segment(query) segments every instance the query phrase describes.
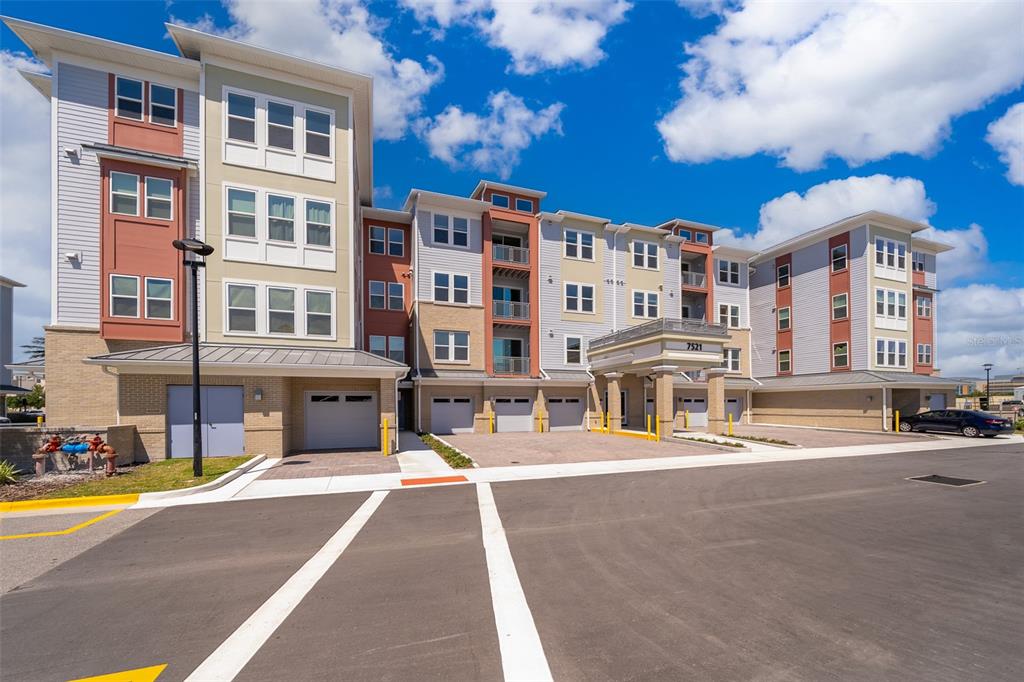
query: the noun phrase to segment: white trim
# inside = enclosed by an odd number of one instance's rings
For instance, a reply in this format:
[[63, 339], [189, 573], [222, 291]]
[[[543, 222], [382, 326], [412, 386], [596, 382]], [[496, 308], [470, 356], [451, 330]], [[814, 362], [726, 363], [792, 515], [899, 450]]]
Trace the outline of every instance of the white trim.
[[[145, 319], [169, 321], [173, 321], [176, 319], [175, 300], [175, 279], [170, 277], [155, 277], [145, 276], [142, 283], [141, 300], [142, 305], [140, 311]], [[148, 303], [150, 298], [148, 294], [148, 284], [150, 280], [157, 281], [168, 282], [170, 285], [170, 299], [156, 298], [152, 300], [159, 301], [170, 300], [170, 318], [156, 317], [150, 317], [148, 309]]]
[[[850, 264], [849, 243], [844, 242], [829, 249], [829, 274], [836, 273], [845, 271], [849, 269]], [[841, 248], [843, 249], [843, 256], [844, 266], [838, 270], [834, 268], [835, 261], [836, 259], [834, 254], [835, 250]]]
[[[792, 306], [783, 306], [776, 309], [776, 331], [792, 331], [793, 327], [792, 310]], [[782, 326], [782, 317], [781, 313], [783, 310], [788, 311], [786, 318], [787, 325], [784, 329]]]
[[[563, 312], [581, 314], [596, 315], [596, 293], [597, 289], [596, 285], [585, 283], [569, 281], [564, 281], [562, 289], [562, 304]], [[567, 307], [568, 297], [566, 288], [570, 285], [574, 285], [578, 287], [578, 310], [572, 310]], [[591, 296], [590, 298], [592, 310], [590, 311], [583, 310], [583, 301], [587, 299], [583, 294], [583, 287], [591, 287]]]
[[[270, 281], [258, 281], [234, 278], [222, 281], [222, 332], [223, 337], [273, 338], [278, 339], [301, 339], [325, 341], [337, 341], [337, 293], [335, 289], [316, 285]], [[255, 287], [255, 320], [256, 332], [229, 330], [229, 303], [228, 286], [240, 286]], [[291, 334], [283, 333], [270, 333], [269, 328], [269, 288], [294, 290], [295, 294], [294, 310], [295, 320], [295, 332]], [[309, 335], [307, 331], [308, 323], [306, 319], [306, 291], [325, 293], [331, 294], [331, 335]], [[250, 308], [238, 308], [246, 310]]]
[[[133, 319], [143, 319], [141, 307], [142, 303], [141, 276], [135, 275], [116, 273], [108, 273], [108, 285], [107, 316], [112, 318]], [[113, 300], [115, 295], [113, 291], [113, 281], [115, 277], [135, 280], [136, 288], [136, 293], [135, 297], [136, 305], [136, 315], [118, 315], [114, 314]], [[131, 297], [123, 295], [116, 295], [120, 298], [131, 298]]]
[[[631, 289], [629, 302], [630, 310], [630, 316], [639, 319], [658, 319], [661, 315], [661, 306], [660, 293], [656, 291], [645, 290], [641, 289]], [[636, 294], [643, 294], [642, 308], [644, 314], [640, 315], [636, 315]], [[656, 310], [656, 314], [652, 316], [647, 313], [650, 306], [650, 297], [654, 295]]]
[[[562, 233], [562, 257], [568, 259], [586, 262], [595, 262], [596, 258], [596, 245], [597, 241], [596, 236], [592, 231], [563, 226]], [[582, 242], [582, 235], [589, 235], [591, 239], [590, 252], [591, 250], [591, 257], [587, 258], [582, 255], [584, 246]], [[567, 252], [567, 247], [571, 244], [567, 237], [570, 232], [574, 233], [577, 237], [572, 244], [577, 248], [577, 256], [570, 256]]]
[[[430, 211], [430, 218], [429, 233], [430, 237], [429, 244], [434, 247], [449, 248], [465, 251], [470, 251], [472, 244], [472, 218], [447, 212], [443, 213], [436, 211]], [[443, 229], [448, 233], [449, 242], [440, 242], [435, 240], [435, 229], [442, 229], [439, 227], [435, 227], [435, 220], [438, 216], [447, 217], [447, 227]], [[455, 227], [455, 219], [466, 220], [466, 245], [458, 245], [454, 243]]]
[[[438, 305], [447, 305], [463, 307], [469, 307], [471, 304], [472, 276], [468, 273], [447, 271], [443, 270], [431, 270], [429, 279], [430, 295], [429, 301]], [[435, 278], [437, 274], [447, 275], [450, 279], [447, 287], [449, 300], [438, 300], [435, 296], [437, 287], [435, 283]], [[459, 302], [454, 300], [456, 288], [454, 278], [457, 276], [466, 277], [466, 302]]]
[[[145, 105], [147, 90], [147, 80], [128, 76], [124, 76], [114, 73], [114, 102], [113, 113], [115, 118], [145, 123], [147, 118], [146, 106]], [[130, 97], [123, 97], [128, 101], [137, 101], [139, 104], [139, 118], [135, 118], [130, 116], [122, 116], [119, 112], [119, 100], [121, 97], [118, 93], [118, 82], [121, 80], [136, 82], [140, 85], [140, 97], [137, 99]]]
[[[661, 259], [660, 243], [642, 239], [634, 238], [630, 240], [630, 263], [633, 268], [659, 272]], [[651, 267], [648, 263], [651, 256], [651, 246], [654, 250], [655, 266]], [[643, 265], [636, 265], [636, 259], [637, 255], [641, 255]], [[637, 248], [638, 244], [643, 246], [643, 253], [638, 253]]]
[[[849, 292], [840, 292], [830, 297], [830, 320], [835, 321], [850, 320], [850, 297]], [[836, 317], [835, 312], [836, 308], [835, 299], [841, 296], [845, 297], [845, 303], [842, 307], [846, 309], [846, 314], [842, 317]]]
[[[355, 155], [355, 126], [353, 118], [353, 106], [354, 94], [350, 91], [347, 97], [347, 118], [348, 176], [347, 181], [349, 216], [347, 247], [348, 255], [347, 265], [349, 276], [348, 286], [349, 294], [349, 304], [348, 311], [349, 323], [348, 338], [349, 344], [357, 348], [361, 348], [365, 334], [363, 329], [360, 325], [358, 336], [356, 330], [356, 319], [361, 308], [361, 300], [357, 300], [357, 295], [362, 295], [361, 288], [357, 288], [357, 274], [362, 278], [362, 269], [357, 273], [356, 264], [356, 248], [357, 239], [356, 230], [361, 230], [361, 223], [355, 193], [355, 186], [358, 178]], [[372, 139], [369, 151], [371, 158], [366, 161], [369, 166], [369, 179], [372, 184]], [[370, 103], [370, 116], [372, 116], [372, 101]], [[332, 160], [334, 154], [332, 137]], [[372, 100], [372, 87], [369, 94]], [[332, 124], [332, 136], [334, 135], [334, 128]], [[372, 120], [370, 130], [372, 136]], [[358, 260], [362, 264], [362, 257]], [[372, 199], [372, 186], [370, 192]]]
[[[793, 363], [794, 355], [792, 349], [782, 349], [777, 352], [776, 372], [780, 373], [784, 373], [793, 374]], [[781, 367], [782, 353], [788, 353], [788, 358], [789, 366], [785, 371]]]
[[[512, 199], [510, 195], [502, 193], [497, 193], [492, 191], [490, 202], [492, 206], [503, 209], [511, 209]], [[507, 202], [505, 206], [502, 206], [494, 202], [494, 197], [500, 197], [504, 198]]]
[[[714, 258], [715, 270], [715, 277], [714, 282], [716, 285], [735, 286], [740, 286], [742, 279], [742, 274], [740, 268], [741, 262], [722, 258]], [[721, 264], [726, 264], [726, 273], [728, 278], [725, 282], [721, 278]], [[732, 267], [736, 265], [736, 282], [731, 282], [732, 274]]]
[[[847, 370], [851, 368], [851, 343], [848, 341], [839, 341], [831, 344], [830, 368], [837, 369]], [[835, 359], [836, 357], [835, 348], [842, 345], [846, 347], [846, 364], [841, 366], [836, 364]]]
[[[781, 263], [776, 266], [775, 279], [776, 289], [781, 289], [790, 288], [792, 283], [792, 272], [791, 263]], [[780, 280], [782, 276], [782, 271], [785, 267], [785, 272], [786, 284], [781, 284]]]
[[[176, 88], [152, 81], [148, 81], [147, 84], [149, 106], [147, 111], [143, 112], [149, 124], [160, 126], [169, 130], [176, 129], [178, 125], [179, 117], [179, 97], [178, 88]], [[152, 109], [154, 105], [152, 91], [154, 86], [172, 90], [174, 103], [173, 106], [174, 114], [173, 119], [174, 123], [170, 125], [159, 123], [153, 120]], [[158, 104], [157, 106], [165, 107], [168, 105]]]
[[[121, 171], [110, 170], [108, 173], [108, 203], [107, 210], [112, 215], [140, 217], [140, 203], [142, 196], [142, 192], [140, 186], [140, 175], [136, 173], [132, 173]], [[113, 186], [113, 178], [114, 174], [132, 177], [135, 179], [135, 212], [131, 213], [125, 213], [114, 210], [114, 195], [131, 196], [123, 192], [115, 192]]]
[[[470, 351], [472, 342], [471, 338], [471, 334], [468, 330], [432, 329], [431, 339], [433, 352], [432, 357], [433, 364], [447, 364], [466, 365], [470, 364]], [[462, 347], [455, 344], [455, 334], [466, 334], [466, 360], [459, 360], [455, 359], [455, 349]], [[447, 335], [447, 342], [445, 346], [448, 351], [449, 359], [437, 359], [437, 351], [438, 345], [436, 335], [440, 333]]]
[[[532, 198], [517, 197], [514, 201], [515, 206], [513, 210], [520, 212], [527, 213], [531, 215], [535, 214], [536, 208], [536, 200]], [[523, 209], [519, 208], [519, 202], [530, 202], [530, 209]]]
[[58, 315], [59, 305], [59, 271], [63, 264], [63, 259], [59, 258], [60, 248], [58, 225], [59, 206], [58, 199], [58, 168], [61, 156], [58, 152], [58, 110], [60, 106], [59, 91], [59, 71], [60, 63], [54, 55], [53, 60], [50, 105], [50, 215], [51, 219], [50, 232], [50, 249], [51, 253], [50, 270], [50, 316], [51, 324], [55, 325], [59, 323]]
[[[904, 338], [897, 338], [881, 336], [874, 336], [870, 347], [871, 357], [871, 366], [875, 368], [888, 369], [907, 369], [909, 366], [909, 342]], [[890, 341], [896, 344], [895, 354], [897, 359], [896, 364], [890, 364], [888, 361]], [[883, 355], [884, 363], [878, 363], [878, 354], [877, 345], [879, 341], [885, 342]], [[900, 343], [903, 347], [904, 364], [898, 364], [898, 358], [900, 354]]]
[[[584, 369], [587, 367], [585, 339], [581, 334], [563, 334], [563, 365], [567, 367], [577, 367]], [[574, 363], [568, 361], [568, 339], [573, 338], [579, 339], [580, 343], [580, 362]]]
[[[141, 183], [141, 190], [143, 204], [142, 213], [146, 219], [173, 222], [175, 217], [174, 207], [175, 201], [175, 190], [176, 184], [175, 179], [156, 176], [144, 176]], [[169, 198], [167, 200], [170, 205], [170, 217], [166, 218], [151, 216], [149, 213], [149, 199], [148, 184], [150, 180], [164, 181], [169, 182], [171, 186]], [[157, 201], [165, 201], [161, 198], [156, 198]]]

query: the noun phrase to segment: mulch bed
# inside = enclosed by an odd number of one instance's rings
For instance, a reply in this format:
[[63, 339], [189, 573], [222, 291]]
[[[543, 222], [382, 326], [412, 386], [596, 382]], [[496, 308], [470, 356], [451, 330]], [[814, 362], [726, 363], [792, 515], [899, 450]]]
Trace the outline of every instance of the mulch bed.
[[[49, 472], [41, 477], [27, 477], [14, 484], [0, 486], [0, 502], [8, 502], [32, 499], [66, 488], [79, 483], [96, 479], [101, 479], [105, 476], [102, 467], [93, 472], [86, 470], [66, 472]], [[116, 468], [119, 474], [126, 473], [135, 467], [128, 466]]]

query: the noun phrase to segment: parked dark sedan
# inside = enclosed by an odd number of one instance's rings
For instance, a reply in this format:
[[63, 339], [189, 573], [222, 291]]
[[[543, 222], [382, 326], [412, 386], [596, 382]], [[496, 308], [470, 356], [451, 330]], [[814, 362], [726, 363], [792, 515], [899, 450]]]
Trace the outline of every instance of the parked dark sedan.
[[973, 410], [948, 409], [925, 412], [900, 419], [899, 428], [901, 432], [923, 431], [953, 433], [959, 433], [968, 437], [986, 436], [993, 437], [1001, 433], [1012, 433], [1014, 428], [1010, 420], [983, 411]]

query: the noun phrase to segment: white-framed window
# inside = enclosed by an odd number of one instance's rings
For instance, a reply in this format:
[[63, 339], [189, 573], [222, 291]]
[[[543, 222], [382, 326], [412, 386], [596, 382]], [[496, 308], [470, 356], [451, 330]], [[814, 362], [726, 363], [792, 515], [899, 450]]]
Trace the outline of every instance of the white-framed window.
[[433, 243], [449, 245], [465, 249], [469, 249], [469, 222], [468, 218], [433, 213]]
[[149, 90], [149, 119], [151, 123], [169, 127], [177, 127], [177, 92], [175, 88], [150, 83]]
[[510, 199], [508, 195], [493, 193], [491, 195], [491, 203], [495, 206], [501, 208], [510, 208]]
[[226, 284], [227, 294], [226, 298], [227, 308], [227, 331], [232, 332], [253, 334], [257, 333], [257, 285], [239, 284]]
[[876, 366], [883, 367], [907, 368], [907, 342], [903, 340], [883, 338], [880, 337], [875, 339], [875, 350], [876, 354], [875, 361]]
[[516, 198], [515, 203], [515, 208], [517, 211], [531, 213], [531, 215], [534, 211], [534, 202], [532, 199]]
[[698, 231], [694, 233], [694, 241], [699, 244], [709, 244], [709, 237], [708, 233]]
[[916, 313], [918, 317], [929, 318], [932, 316], [932, 299], [927, 296], [916, 296]]
[[916, 272], [921, 272], [925, 271], [925, 265], [926, 259], [924, 253], [916, 251], [912, 251], [912, 269]]
[[564, 311], [571, 312], [594, 313], [594, 285], [569, 282], [564, 283]]
[[582, 365], [584, 357], [583, 352], [583, 339], [579, 336], [570, 336], [568, 335], [564, 337], [564, 363], [567, 365]]
[[292, 105], [272, 100], [267, 100], [267, 128], [266, 132], [267, 146], [279, 149], [294, 150], [294, 142], [295, 112]]
[[884, 288], [876, 287], [875, 292], [875, 307], [876, 319], [905, 322], [907, 318], [907, 296], [906, 292]]
[[633, 317], [655, 319], [659, 317], [660, 299], [658, 292], [638, 290], [633, 290]]
[[932, 364], [932, 348], [931, 344], [917, 344], [916, 351], [916, 360], [917, 364], [926, 365]]
[[721, 259], [718, 262], [718, 283], [738, 285], [740, 282], [740, 263]]
[[723, 348], [723, 361], [722, 366], [731, 372], [741, 372], [741, 349], [737, 348]]
[[831, 272], [839, 272], [846, 269], [848, 262], [848, 244], [839, 244], [831, 249]]
[[459, 304], [468, 304], [469, 286], [469, 275], [441, 272], [435, 272], [433, 277], [434, 301]]
[[164, 178], [145, 177], [145, 217], [169, 221], [173, 219], [173, 206], [172, 197], [174, 184], [172, 180]]
[[145, 317], [151, 319], [172, 320], [174, 316], [173, 311], [173, 279], [145, 277]]
[[136, 318], [140, 317], [139, 304], [139, 282], [140, 278], [137, 276], [110, 274], [110, 294], [109, 313], [111, 317], [123, 317]]
[[849, 366], [849, 344], [846, 342], [840, 342], [832, 345], [832, 368], [845, 368]]
[[886, 269], [904, 273], [906, 269], [906, 254], [907, 248], [906, 243], [880, 237], [875, 237], [875, 262], [876, 268]]
[[400, 311], [404, 310], [404, 284], [399, 282], [389, 282], [387, 286], [388, 288], [388, 309], [392, 311]]
[[685, 241], [692, 241], [692, 233], [690, 230], [680, 229], [678, 235]]
[[731, 328], [740, 328], [740, 306], [732, 304], [719, 304], [719, 309], [718, 322]]
[[372, 280], [369, 283], [369, 305], [370, 309], [379, 310], [387, 310], [387, 290], [386, 283], [382, 281]]
[[325, 158], [332, 158], [332, 116], [327, 113], [306, 108], [305, 113], [305, 154]]
[[434, 362], [444, 362], [469, 363], [469, 333], [462, 331], [448, 331], [436, 330], [434, 334]]
[[633, 239], [632, 243], [633, 267], [656, 270], [659, 268], [659, 246], [657, 243]]
[[400, 258], [404, 257], [404, 251], [405, 231], [400, 228], [391, 227], [387, 229], [387, 248], [389, 256]]
[[306, 290], [305, 295], [305, 317], [306, 321], [305, 332], [307, 336], [313, 337], [317, 336], [330, 337], [334, 336], [333, 323], [333, 293], [329, 291]]
[[110, 171], [109, 176], [110, 191], [109, 208], [110, 212], [115, 214], [137, 216], [139, 215], [139, 175], [115, 171]]
[[791, 307], [780, 307], [777, 311], [777, 327], [779, 331], [791, 330]]
[[386, 255], [400, 258], [404, 256], [404, 251], [405, 231], [399, 228], [376, 226], [371, 226], [369, 242], [370, 246], [370, 253], [377, 255]]
[[792, 371], [792, 351], [788, 349], [778, 351], [777, 356], [778, 373], [787, 373]]
[[332, 247], [332, 208], [331, 203], [306, 199], [305, 204], [305, 242], [306, 246], [325, 247]]
[[387, 336], [383, 335], [369, 335], [369, 349], [370, 353], [383, 357], [387, 357]]
[[273, 287], [267, 286], [268, 333], [272, 334], [291, 335], [296, 334], [295, 315], [295, 289], [282, 287]]
[[143, 121], [143, 81], [117, 76], [115, 80], [115, 116], [139, 121]]
[[245, 281], [229, 281], [224, 283], [224, 296], [225, 334], [239, 336], [285, 336], [289, 337], [328, 340], [336, 337], [335, 315], [336, 296], [334, 290], [289, 283]]
[[256, 191], [228, 187], [227, 192], [227, 234], [233, 237], [242, 237], [252, 239], [257, 239], [256, 223], [257, 219], [256, 202]]
[[564, 233], [564, 256], [568, 258], [591, 261], [594, 260], [594, 235], [590, 232], [566, 229]]
[[388, 336], [388, 359], [405, 364], [405, 336]]
[[844, 293], [833, 295], [831, 300], [832, 310], [832, 320], [843, 320], [848, 318], [849, 311], [848, 302], [848, 295]]
[[234, 92], [227, 92], [227, 128], [226, 139], [256, 145], [256, 97]]
[[777, 288], [784, 288], [789, 286], [790, 282], [790, 265], [787, 263], [777, 266]]
[[379, 226], [370, 226], [369, 235], [369, 253], [377, 255], [386, 255], [387, 243], [387, 231], [385, 227]]
[[267, 200], [267, 239], [270, 241], [294, 243], [295, 239], [294, 230], [295, 217], [294, 212], [295, 201], [293, 197], [267, 193]]

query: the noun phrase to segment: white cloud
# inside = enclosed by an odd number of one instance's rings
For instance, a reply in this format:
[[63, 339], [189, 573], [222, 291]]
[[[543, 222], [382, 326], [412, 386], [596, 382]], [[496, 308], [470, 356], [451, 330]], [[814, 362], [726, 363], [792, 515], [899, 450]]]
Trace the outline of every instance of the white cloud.
[[381, 37], [385, 24], [371, 14], [361, 0], [294, 0], [271, 2], [263, 0], [222, 0], [234, 23], [226, 29], [216, 28], [208, 16], [192, 24], [197, 28], [297, 56], [322, 62], [374, 77], [374, 113], [375, 133], [381, 139], [394, 140], [404, 136], [412, 119], [421, 114], [424, 96], [443, 78], [444, 68], [434, 56], [427, 57], [426, 64], [407, 58], [398, 58]]
[[560, 116], [565, 104], [558, 102], [536, 111], [530, 109], [522, 99], [505, 90], [491, 94], [488, 99], [488, 112], [484, 115], [464, 111], [456, 105], [450, 105], [437, 117], [420, 121], [419, 130], [433, 156], [453, 167], [467, 166], [480, 171], [497, 173], [502, 179], [507, 179], [520, 160], [520, 154], [536, 139], [548, 133], [563, 134]]
[[943, 290], [938, 296], [938, 330], [937, 353], [938, 366], [944, 376], [983, 376], [982, 364], [990, 362], [994, 365], [993, 374], [1019, 373], [1024, 369], [1024, 288], [1004, 289], [994, 285], [971, 284], [963, 287]]
[[50, 322], [50, 197], [49, 103], [18, 74], [18, 70], [43, 71], [43, 65], [23, 55], [4, 51], [0, 55], [0, 157], [4, 161], [0, 166], [0, 274], [27, 285], [14, 292], [14, 328], [15, 358], [20, 357], [18, 346], [43, 333], [42, 326]]
[[491, 46], [508, 52], [512, 58], [512, 71], [526, 75], [550, 69], [573, 67], [591, 68], [606, 56], [600, 45], [610, 29], [623, 20], [632, 5], [624, 0], [518, 0], [514, 2], [497, 0], [401, 0], [402, 4], [411, 9], [419, 22], [433, 29], [436, 37], [443, 37], [444, 30], [456, 24], [470, 24], [485, 37]]
[[682, 162], [705, 162], [716, 159], [744, 157], [762, 153], [778, 156], [785, 165], [801, 171], [817, 167], [829, 156], [838, 156], [854, 166], [897, 153], [930, 155], [948, 134], [952, 118], [980, 107], [995, 95], [1017, 88], [1024, 80], [1024, 45], [1019, 36], [1024, 19], [1024, 4], [1017, 2], [893, 2], [832, 0], [820, 2], [750, 2], [736, 9], [725, 8], [716, 32], [686, 46], [681, 100], [656, 124], [670, 159]]
[[986, 140], [999, 154], [1000, 160], [1007, 165], [1006, 177], [1013, 185], [1024, 185], [1024, 102], [1011, 106], [1002, 117], [994, 121], [989, 125]]

